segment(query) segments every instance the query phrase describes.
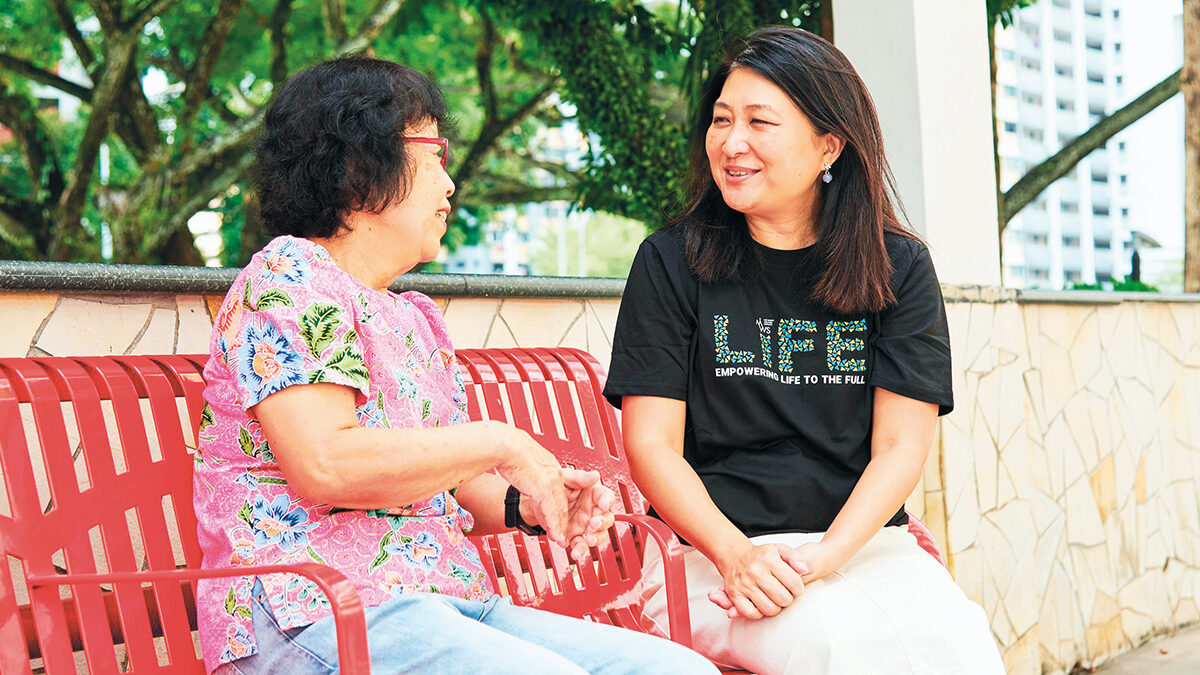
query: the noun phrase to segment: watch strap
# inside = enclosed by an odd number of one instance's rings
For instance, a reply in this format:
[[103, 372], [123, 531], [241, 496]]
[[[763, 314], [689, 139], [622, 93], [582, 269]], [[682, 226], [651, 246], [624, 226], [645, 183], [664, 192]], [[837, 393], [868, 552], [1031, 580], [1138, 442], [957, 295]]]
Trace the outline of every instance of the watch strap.
[[510, 485], [505, 496], [505, 510], [504, 523], [506, 528], [514, 528], [526, 534], [537, 536], [546, 534], [545, 529], [539, 525], [531, 525], [524, 520], [519, 510], [521, 494], [517, 488]]

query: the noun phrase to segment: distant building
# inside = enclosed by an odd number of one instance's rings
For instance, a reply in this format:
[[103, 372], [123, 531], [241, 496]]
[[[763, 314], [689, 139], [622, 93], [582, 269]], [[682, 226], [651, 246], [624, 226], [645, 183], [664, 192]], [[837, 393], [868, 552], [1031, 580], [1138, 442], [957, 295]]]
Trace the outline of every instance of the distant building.
[[[1129, 82], [1129, 44], [1147, 47], [1147, 35], [1128, 35], [1129, 12], [1145, 10], [1145, 4], [1116, 0], [1043, 0], [1018, 12], [1013, 26], [997, 31], [997, 108], [1001, 187], [1007, 189], [1029, 170], [1099, 121], [1133, 99], [1158, 80]], [[1161, 238], [1152, 224], [1135, 220], [1146, 203], [1171, 200], [1182, 205], [1182, 163], [1135, 166], [1131, 161], [1147, 143], [1144, 119], [1089, 155], [1009, 221], [1003, 240], [1003, 273], [1005, 285], [1016, 287], [1062, 288], [1075, 283], [1103, 283], [1130, 273], [1130, 231], [1148, 231]], [[1179, 196], [1171, 196], [1172, 179], [1163, 179], [1163, 190], [1132, 190], [1131, 169], [1152, 173], [1159, 181], [1165, 174], [1178, 173]], [[1156, 34], [1149, 39], [1165, 44], [1173, 37]], [[1182, 124], [1175, 142], [1181, 155]], [[1178, 31], [1173, 38], [1181, 50]]]

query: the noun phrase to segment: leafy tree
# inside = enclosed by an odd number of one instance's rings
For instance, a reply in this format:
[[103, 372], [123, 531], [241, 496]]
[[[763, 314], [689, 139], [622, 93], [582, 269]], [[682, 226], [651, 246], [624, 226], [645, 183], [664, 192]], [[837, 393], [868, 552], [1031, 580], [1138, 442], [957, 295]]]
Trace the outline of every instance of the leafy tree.
[[1184, 49], [1182, 73], [1180, 85], [1185, 101], [1185, 230], [1184, 292], [1200, 292], [1200, 0], [1183, 0], [1183, 27]]
[[[200, 261], [185, 223], [197, 211], [211, 207], [226, 213], [225, 263], [238, 264], [262, 243], [263, 235], [246, 177], [270, 92], [290, 74], [316, 61], [347, 53], [371, 53], [414, 65], [443, 85], [460, 122], [447, 133], [455, 144], [456, 209], [483, 214], [495, 204], [562, 198], [654, 223], [678, 200], [686, 158], [687, 125], [699, 88], [731, 37], [763, 23], [789, 23], [817, 30], [829, 12], [819, 1], [705, 0], [689, 3], [580, 0], [475, 0], [465, 5], [448, 0], [382, 0], [348, 4], [341, 0], [217, 0], [87, 0], [0, 0], [5, 39], [0, 44], [0, 123], [12, 132], [12, 141], [0, 147], [0, 255], [25, 259], [98, 260], [98, 223], [108, 223], [117, 261], [193, 263]], [[600, 141], [584, 167], [569, 167], [530, 151], [538, 126], [557, 123], [568, 110]], [[79, 119], [71, 123], [39, 110], [30, 86], [34, 83], [55, 88], [84, 102]], [[166, 77], [166, 93], [151, 97], [144, 86], [151, 67]], [[113, 171], [102, 186], [96, 170], [102, 146], [111, 149]], [[56, 73], [56, 65], [74, 59], [87, 75], [78, 82]], [[449, 239], [468, 242], [476, 234], [458, 222]]]

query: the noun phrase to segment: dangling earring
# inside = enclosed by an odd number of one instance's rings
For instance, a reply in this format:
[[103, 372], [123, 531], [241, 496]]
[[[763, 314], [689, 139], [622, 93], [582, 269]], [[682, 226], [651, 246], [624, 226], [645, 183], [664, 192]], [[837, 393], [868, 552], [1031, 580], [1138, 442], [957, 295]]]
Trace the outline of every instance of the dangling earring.
[[832, 174], [830, 170], [832, 166], [828, 163], [824, 163], [824, 172], [821, 177], [822, 181], [827, 184], [831, 182], [833, 178]]

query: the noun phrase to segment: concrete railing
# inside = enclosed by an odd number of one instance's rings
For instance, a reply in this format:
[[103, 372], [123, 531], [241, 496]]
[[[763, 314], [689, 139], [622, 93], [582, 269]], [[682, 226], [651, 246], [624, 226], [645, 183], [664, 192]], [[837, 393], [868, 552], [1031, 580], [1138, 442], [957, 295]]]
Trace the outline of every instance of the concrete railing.
[[[927, 523], [947, 552], [955, 581], [986, 610], [1010, 673], [1067, 673], [1075, 664], [1096, 665], [1154, 635], [1200, 619], [1200, 418], [1200, 297], [1144, 294], [1023, 292], [991, 288], [944, 286], [953, 346], [956, 410], [940, 421], [938, 439], [909, 508]], [[0, 263], [0, 356], [207, 352], [212, 317], [235, 273], [228, 270]], [[439, 301], [458, 347], [563, 345], [586, 349], [606, 365], [623, 281], [414, 275], [403, 277], [394, 288], [423, 290]]]

